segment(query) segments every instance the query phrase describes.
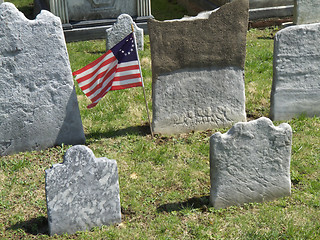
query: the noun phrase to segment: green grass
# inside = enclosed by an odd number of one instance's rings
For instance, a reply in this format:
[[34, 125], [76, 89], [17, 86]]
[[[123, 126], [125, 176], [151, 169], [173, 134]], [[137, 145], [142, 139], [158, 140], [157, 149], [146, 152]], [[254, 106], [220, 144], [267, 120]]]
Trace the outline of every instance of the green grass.
[[[37, 152], [29, 152], [0, 157], [0, 239], [318, 239], [320, 232], [320, 168], [319, 164], [320, 154], [320, 117], [310, 118], [302, 117], [288, 121], [293, 130], [293, 140], [291, 162], [292, 195], [271, 202], [247, 204], [243, 206], [217, 210], [209, 206], [210, 179], [209, 174], [209, 138], [216, 131], [224, 132], [228, 129], [217, 129], [173, 136], [157, 136], [151, 140], [145, 108], [142, 89], [138, 88], [109, 92], [95, 109], [87, 110], [86, 106], [89, 102], [76, 85], [81, 115], [87, 140], [86, 145], [92, 149], [96, 157], [106, 157], [117, 160], [119, 173], [120, 195], [122, 211], [122, 224], [99, 227], [72, 235], [48, 237], [48, 232], [45, 193], [45, 178], [44, 171], [55, 163], [62, 162], [63, 155], [70, 146], [60, 146]], [[270, 96], [272, 76], [273, 36], [278, 29], [270, 29], [261, 30], [252, 29], [248, 32], [245, 74], [247, 112], [249, 119], [255, 119], [261, 116], [268, 116], [270, 108]], [[84, 42], [71, 43], [67, 45], [72, 69], [79, 69], [105, 52], [105, 41], [88, 41]], [[145, 50], [139, 53], [141, 61], [150, 111], [152, 110], [151, 93], [151, 68], [149, 40], [146, 36], [145, 41]]]

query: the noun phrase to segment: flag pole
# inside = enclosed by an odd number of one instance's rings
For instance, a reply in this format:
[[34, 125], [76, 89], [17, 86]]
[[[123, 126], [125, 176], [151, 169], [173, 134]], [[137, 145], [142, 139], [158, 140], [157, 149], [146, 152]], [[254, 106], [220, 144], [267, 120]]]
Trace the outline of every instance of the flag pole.
[[149, 112], [148, 105], [147, 101], [146, 96], [145, 88], [142, 74], [140, 62], [139, 58], [137, 45], [136, 40], [135, 32], [134, 31], [134, 27], [132, 23], [131, 26], [134, 39], [136, 51], [139, 67], [139, 69], [141, 77], [142, 85], [144, 96], [146, 107], [146, 109], [148, 117], [151, 134], [151, 138], [153, 139], [154, 138], [154, 134], [152, 128]]

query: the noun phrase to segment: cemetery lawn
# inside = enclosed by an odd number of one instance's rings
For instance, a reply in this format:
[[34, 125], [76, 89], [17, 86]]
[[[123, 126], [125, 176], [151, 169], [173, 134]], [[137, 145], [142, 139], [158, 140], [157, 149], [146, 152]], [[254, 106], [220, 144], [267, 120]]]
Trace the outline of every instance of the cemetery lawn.
[[[288, 122], [293, 128], [293, 140], [291, 166], [292, 195], [271, 202], [247, 204], [243, 206], [217, 210], [209, 206], [210, 179], [209, 174], [209, 137], [216, 131], [226, 132], [227, 128], [172, 136], [159, 135], [152, 139], [150, 134], [144, 102], [142, 88], [138, 88], [109, 92], [96, 108], [89, 110], [85, 109], [89, 102], [76, 85], [80, 109], [88, 147], [92, 149], [96, 157], [106, 157], [117, 160], [119, 172], [120, 192], [122, 212], [122, 224], [99, 227], [72, 235], [48, 237], [48, 231], [45, 193], [45, 169], [50, 168], [53, 164], [62, 162], [64, 153], [70, 146], [59, 146], [42, 151], [26, 152], [0, 158], [0, 239], [222, 239], [317, 239], [320, 235], [320, 121], [319, 117], [309, 118], [301, 117]], [[246, 82], [247, 114], [249, 120], [268, 115], [270, 107], [269, 99], [272, 80], [273, 37], [277, 29], [268, 29], [262, 30], [250, 29], [247, 37]], [[105, 41], [87, 41], [67, 44], [72, 70], [79, 69], [105, 52]], [[151, 67], [149, 38], [145, 37], [145, 50], [140, 52], [140, 56], [150, 111], [152, 111], [151, 92]]]
[[[293, 130], [293, 141], [291, 163], [292, 195], [271, 202], [247, 204], [243, 206], [217, 210], [209, 206], [210, 183], [209, 154], [209, 138], [215, 131], [225, 132], [229, 129], [217, 129], [173, 136], [161, 135], [151, 138], [145, 107], [142, 88], [138, 88], [109, 92], [95, 109], [86, 110], [89, 101], [75, 84], [88, 147], [92, 149], [96, 157], [106, 157], [117, 160], [119, 173], [120, 194], [122, 213], [122, 223], [117, 225], [98, 227], [85, 232], [79, 232], [73, 235], [48, 237], [48, 230], [45, 191], [45, 169], [50, 168], [53, 164], [62, 162], [64, 153], [70, 146], [62, 145], [45, 150], [21, 153], [8, 156], [0, 157], [0, 239], [317, 239], [320, 235], [320, 117], [307, 118], [302, 116], [288, 122]], [[248, 30], [247, 43], [247, 53], [245, 69], [246, 105], [248, 120], [256, 119], [262, 116], [268, 117], [270, 109], [270, 96], [272, 80], [273, 38], [278, 28], [272, 28], [263, 30], [254, 29]], [[77, 70], [94, 60], [105, 52], [105, 41], [87, 41], [67, 44], [72, 70]], [[145, 50], [139, 52], [146, 89], [150, 113], [152, 110], [152, 79], [149, 38], [145, 36]], [[157, 19], [169, 19], [175, 14], [185, 15], [185, 10], [177, 7], [174, 1], [169, 1], [172, 6], [169, 11], [159, 11]], [[28, 12], [32, 6], [33, 0], [11, 0], [21, 11]], [[152, 9], [162, 9], [164, 0], [152, 0]], [[282, 122], [274, 122], [278, 125]]]

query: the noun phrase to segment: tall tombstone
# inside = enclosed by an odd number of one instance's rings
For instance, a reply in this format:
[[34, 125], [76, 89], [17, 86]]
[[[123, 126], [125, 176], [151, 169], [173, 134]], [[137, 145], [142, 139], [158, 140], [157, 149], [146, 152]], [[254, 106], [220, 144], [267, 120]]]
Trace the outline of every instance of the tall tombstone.
[[34, 20], [29, 20], [11, 3], [4, 3], [0, 5], [0, 84], [0, 155], [6, 155], [22, 151], [37, 150], [61, 144], [77, 144], [86, 142], [81, 119], [68, 56], [60, 19], [49, 12], [44, 11]]
[[320, 38], [320, 23], [314, 24], [300, 25], [288, 27], [278, 32], [275, 37], [274, 42], [274, 62], [273, 81], [271, 95], [270, 117], [274, 120], [288, 120], [303, 114], [307, 116], [312, 117], [316, 115], [320, 117], [320, 50], [319, 46]]
[[230, 126], [235, 122], [246, 121], [244, 82], [244, 68], [246, 49], [246, 36], [248, 24], [248, 0], [236, 0], [231, 3], [224, 5], [216, 11], [202, 13], [195, 17], [166, 21], [149, 20], [148, 24], [150, 37], [153, 78], [153, 128], [155, 133], [172, 134]]
[[290, 167], [292, 136], [292, 130], [289, 124], [284, 123], [275, 127], [270, 119], [262, 117], [257, 120], [251, 121], [247, 123], [236, 123], [226, 134], [216, 133], [210, 137], [210, 175], [211, 181], [210, 202], [216, 209], [223, 208], [235, 205], [242, 205], [246, 203], [270, 201], [280, 197], [289, 196], [291, 192]]
[[294, 3], [294, 24], [298, 24], [297, 25], [301, 24], [320, 23], [320, 1], [318, 0], [295, 0]]
[[60, 235], [65, 233], [72, 234], [78, 231], [90, 230], [92, 228], [121, 222], [121, 213], [119, 189], [117, 162], [106, 158], [96, 158], [91, 150], [87, 146], [78, 145], [68, 149], [64, 157], [64, 162], [61, 164], [55, 164], [51, 168], [46, 170], [46, 195], [48, 216], [49, 230], [50, 235], [56, 234]]
[[144, 44], [144, 38], [143, 29], [139, 28], [133, 20], [131, 16], [127, 14], [120, 14], [122, 15], [118, 16], [117, 21], [112, 27], [106, 30], [106, 49], [109, 50], [123, 39], [132, 32], [132, 25], [134, 30], [135, 33], [137, 46], [138, 50], [143, 50]]

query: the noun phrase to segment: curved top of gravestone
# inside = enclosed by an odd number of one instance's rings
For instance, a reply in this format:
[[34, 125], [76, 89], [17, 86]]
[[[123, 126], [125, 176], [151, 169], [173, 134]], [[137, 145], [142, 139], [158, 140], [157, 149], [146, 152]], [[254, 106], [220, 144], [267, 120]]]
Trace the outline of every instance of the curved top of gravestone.
[[[215, 141], [221, 141], [221, 139], [228, 140], [239, 137], [240, 136], [244, 136], [248, 138], [249, 139], [254, 139], [258, 137], [256, 136], [262, 136], [264, 135], [260, 133], [265, 133], [265, 135], [267, 135], [272, 136], [268, 133], [272, 132], [273, 133], [277, 132], [289, 134], [290, 137], [292, 134], [292, 130], [290, 125], [286, 123], [283, 123], [278, 126], [274, 126], [272, 121], [268, 118], [264, 117], [261, 117], [261, 118], [247, 122], [239, 122], [234, 125], [227, 133], [223, 134], [219, 132], [216, 133], [212, 135], [212, 140]], [[287, 145], [290, 143], [290, 139], [283, 138], [284, 143]], [[244, 139], [242, 138], [241, 142]]]
[[137, 26], [130, 15], [126, 14], [122, 14], [120, 15], [119, 15], [115, 24], [110, 28], [106, 30], [107, 37], [106, 42], [107, 51], [109, 49], [110, 49], [118, 43], [124, 38], [132, 32], [132, 26], [133, 28], [135, 33], [138, 50], [143, 50], [144, 41], [143, 40], [143, 29], [138, 27]]
[[53, 165], [53, 168], [57, 168], [58, 166], [62, 166], [73, 169], [74, 170], [78, 170], [79, 165], [80, 166], [87, 166], [93, 164], [99, 164], [109, 160], [108, 158], [104, 157], [100, 158], [96, 158], [94, 154], [91, 149], [83, 145], [75, 145], [67, 150], [64, 156], [64, 159], [63, 163]]
[[45, 10], [43, 10], [37, 15], [35, 20], [30, 20], [26, 18], [24, 14], [18, 10], [14, 4], [9, 2], [4, 2], [4, 3], [0, 5], [0, 19], [1, 21], [14, 22], [18, 21], [19, 19], [23, 21], [28, 21], [30, 25], [31, 24], [34, 23], [35, 25], [38, 21], [45, 22], [54, 22], [58, 24], [60, 24], [61, 23], [60, 18], [56, 16], [50, 12]]
[[209, 17], [203, 14], [205, 17], [192, 18], [188, 20], [164, 21], [159, 21], [152, 19], [149, 20], [148, 25], [150, 38], [153, 75], [163, 74], [182, 69], [193, 68], [214, 67], [237, 67], [244, 69], [246, 49], [246, 37], [248, 25], [249, 8], [249, 4], [248, 0], [235, 0], [230, 3], [223, 5], [216, 11], [211, 12]]

